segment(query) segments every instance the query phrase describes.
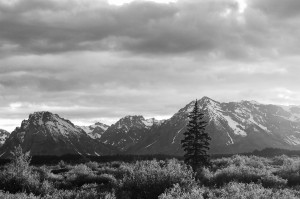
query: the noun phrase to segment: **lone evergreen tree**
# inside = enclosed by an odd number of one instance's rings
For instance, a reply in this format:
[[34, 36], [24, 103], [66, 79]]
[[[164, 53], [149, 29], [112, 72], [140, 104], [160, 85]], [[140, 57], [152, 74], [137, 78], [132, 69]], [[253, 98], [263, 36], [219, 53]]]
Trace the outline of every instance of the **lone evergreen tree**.
[[204, 166], [209, 166], [210, 163], [209, 158], [209, 154], [208, 156], [207, 152], [209, 149], [209, 140], [211, 140], [210, 136], [205, 132], [205, 128], [207, 124], [207, 123], [204, 119], [204, 114], [200, 112], [197, 100], [196, 101], [193, 109], [188, 116], [189, 117], [189, 121], [187, 125], [187, 130], [184, 134], [184, 138], [181, 142], [181, 144], [185, 152], [184, 159], [186, 164], [188, 164], [192, 167], [194, 171], [199, 167]]

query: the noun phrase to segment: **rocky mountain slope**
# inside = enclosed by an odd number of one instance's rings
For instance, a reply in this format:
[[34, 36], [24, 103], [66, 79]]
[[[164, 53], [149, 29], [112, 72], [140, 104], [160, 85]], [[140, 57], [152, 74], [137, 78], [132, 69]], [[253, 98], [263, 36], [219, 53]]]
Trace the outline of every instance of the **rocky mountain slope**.
[[108, 144], [118, 148], [121, 151], [126, 151], [129, 147], [134, 145], [138, 143], [146, 137], [148, 136], [150, 131], [157, 126], [162, 125], [160, 124], [164, 122], [163, 121], [155, 120], [154, 118], [148, 119], [146, 119], [142, 116], [127, 116], [123, 118], [122, 118], [114, 124], [107, 129], [103, 134], [100, 139], [100, 141], [106, 144]]
[[0, 130], [0, 147], [4, 144], [5, 140], [9, 137], [10, 133], [5, 130], [1, 129]]
[[[252, 101], [247, 101], [223, 103], [218, 102], [207, 97], [203, 97], [199, 102], [200, 109], [205, 113], [208, 124], [206, 130], [212, 138], [210, 153], [236, 153], [247, 152], [268, 147], [291, 149], [300, 149], [300, 108], [292, 106], [290, 107], [285, 106], [267, 105], [262, 104]], [[127, 153], [144, 154], [174, 154], [179, 155], [183, 154], [180, 143], [188, 121], [187, 116], [191, 110], [194, 103], [193, 101], [178, 111], [175, 115], [161, 125], [152, 135], [147, 137], [136, 145], [129, 148]]]
[[109, 127], [110, 126], [99, 122], [97, 122], [93, 125], [87, 126], [80, 126], [80, 128], [84, 130], [90, 137], [94, 139], [98, 139], [101, 138], [102, 135]]
[[53, 114], [49, 112], [36, 112], [29, 115], [28, 120], [23, 120], [21, 126], [16, 128], [11, 134], [0, 150], [0, 157], [6, 157], [10, 155], [10, 151], [14, 149], [15, 146], [21, 145], [24, 151], [30, 151], [30, 155], [59, 155], [68, 154], [97, 155], [110, 154], [114, 152], [110, 147], [96, 141], [88, 136], [82, 129], [77, 127], [71, 122], [58, 116], [57, 114]]

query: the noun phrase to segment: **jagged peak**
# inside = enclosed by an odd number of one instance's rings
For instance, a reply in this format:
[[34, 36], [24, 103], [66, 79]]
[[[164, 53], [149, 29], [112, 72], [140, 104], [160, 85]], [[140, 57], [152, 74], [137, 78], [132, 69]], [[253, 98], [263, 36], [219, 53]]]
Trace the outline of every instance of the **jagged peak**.
[[143, 116], [141, 115], [127, 115], [123, 118], [143, 118]]
[[46, 119], [50, 119], [56, 116], [58, 116], [59, 118], [59, 116], [48, 111], [39, 111], [29, 114], [29, 118], [28, 119], [29, 121], [36, 120], [41, 118]]
[[211, 98], [207, 96], [203, 96], [200, 100], [213, 100]]
[[240, 103], [244, 104], [242, 103], [247, 104], [259, 105], [263, 105], [262, 104], [254, 100], [241, 100]]
[[145, 120], [150, 121], [156, 122], [154, 121], [160, 121], [154, 118], [149, 118]]
[[110, 126], [101, 122], [95, 122], [95, 124], [93, 125], [100, 126], [108, 127]]
[[202, 97], [199, 101], [198, 99], [199, 104], [216, 104], [214, 103], [219, 104], [221, 103], [217, 101], [210, 98], [206, 96]]
[[130, 121], [135, 120], [145, 120], [145, 118], [141, 115], [128, 115], [124, 117], [119, 120], [119, 121], [130, 120]]
[[57, 121], [61, 120], [68, 123], [72, 126], [75, 127], [75, 125], [69, 120], [61, 117], [57, 114], [52, 113], [48, 111], [39, 111], [29, 114], [29, 116], [28, 120], [23, 120], [21, 126], [24, 127], [31, 123], [38, 125], [42, 125], [49, 121]]

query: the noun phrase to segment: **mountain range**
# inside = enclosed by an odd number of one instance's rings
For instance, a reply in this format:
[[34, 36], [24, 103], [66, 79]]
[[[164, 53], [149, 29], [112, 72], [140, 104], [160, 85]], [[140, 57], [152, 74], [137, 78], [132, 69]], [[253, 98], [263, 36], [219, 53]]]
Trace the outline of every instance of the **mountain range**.
[[[20, 144], [25, 151], [30, 151], [32, 155], [60, 155], [68, 153], [73, 154], [98, 155], [117, 154], [156, 154], [183, 155], [180, 142], [186, 129], [186, 125], [188, 122], [188, 115], [196, 101], [192, 101], [182, 108], [170, 118], [166, 120], [146, 119], [142, 116], [127, 116], [122, 118], [114, 124], [110, 126], [102, 123], [95, 123], [94, 125], [81, 127], [75, 125], [69, 121], [49, 112], [38, 112], [31, 114], [28, 119], [23, 121], [20, 128], [19, 126], [13, 131], [0, 149], [0, 156], [8, 156], [10, 152], [15, 146]], [[224, 154], [250, 152], [254, 150], [260, 150], [268, 147], [299, 150], [300, 148], [300, 107], [296, 106], [284, 106], [260, 104], [254, 101], [246, 101], [222, 103], [206, 97], [202, 97], [198, 102], [200, 110], [205, 114], [205, 119], [207, 123], [206, 131], [212, 139], [210, 146], [210, 153], [215, 154]]]

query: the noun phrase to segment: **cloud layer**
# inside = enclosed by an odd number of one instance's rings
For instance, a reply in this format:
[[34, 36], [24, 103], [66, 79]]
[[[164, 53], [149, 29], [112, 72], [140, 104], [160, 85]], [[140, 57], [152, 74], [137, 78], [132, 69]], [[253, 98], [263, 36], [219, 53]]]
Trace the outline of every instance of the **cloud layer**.
[[179, 0], [174, 3], [164, 4], [147, 1], [137, 1], [118, 6], [110, 4], [105, 1], [79, 0], [16, 0], [12, 1], [0, 0], [0, 128], [12, 129], [32, 111], [50, 110], [81, 123], [88, 123], [99, 119], [109, 123], [128, 114], [142, 114], [146, 116], [168, 117], [191, 100], [206, 95], [221, 101], [237, 101], [243, 99], [252, 99], [265, 103], [288, 104], [299, 104], [300, 97], [298, 85], [300, 40], [299, 36], [300, 18], [298, 12], [300, 4], [297, 0], [280, 1], [264, 0], [239, 1], [235, 0]]

